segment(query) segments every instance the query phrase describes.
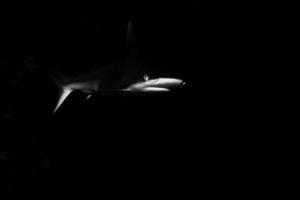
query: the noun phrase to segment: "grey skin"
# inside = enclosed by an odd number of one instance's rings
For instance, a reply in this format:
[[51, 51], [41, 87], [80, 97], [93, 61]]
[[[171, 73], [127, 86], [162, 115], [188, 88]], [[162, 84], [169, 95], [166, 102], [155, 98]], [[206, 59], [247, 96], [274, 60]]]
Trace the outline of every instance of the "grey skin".
[[127, 56], [125, 60], [113, 63], [110, 65], [102, 68], [74, 78], [67, 78], [57, 70], [52, 69], [51, 73], [54, 80], [60, 91], [59, 98], [54, 110], [53, 109], [53, 114], [56, 112], [71, 93], [76, 90], [89, 94], [88, 98], [94, 93], [122, 91], [128, 93], [148, 93], [167, 92], [174, 88], [181, 86], [185, 84], [183, 80], [174, 78], [158, 78], [151, 79], [146, 68], [147, 64], [137, 56], [137, 51], [135, 39], [132, 25], [129, 21], [127, 31]]

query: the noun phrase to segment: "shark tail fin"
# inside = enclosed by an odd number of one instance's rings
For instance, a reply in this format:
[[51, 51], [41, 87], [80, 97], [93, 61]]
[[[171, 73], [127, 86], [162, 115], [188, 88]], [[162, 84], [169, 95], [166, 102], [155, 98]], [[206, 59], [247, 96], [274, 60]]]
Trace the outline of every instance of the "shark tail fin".
[[55, 114], [59, 108], [60, 108], [63, 103], [72, 92], [74, 90], [67, 86], [69, 81], [68, 81], [67, 77], [65, 77], [58, 69], [50, 68], [52, 69], [48, 69], [50, 75], [55, 84], [59, 91], [58, 100], [54, 109], [52, 113], [53, 114]]

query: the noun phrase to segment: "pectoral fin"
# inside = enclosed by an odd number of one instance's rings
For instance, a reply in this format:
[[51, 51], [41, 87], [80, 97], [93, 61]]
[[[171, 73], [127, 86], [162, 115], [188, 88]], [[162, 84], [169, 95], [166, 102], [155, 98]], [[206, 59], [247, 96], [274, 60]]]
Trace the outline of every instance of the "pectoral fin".
[[63, 88], [60, 94], [58, 102], [53, 112], [54, 115], [56, 112], [62, 104], [71, 93], [73, 90], [68, 88]]

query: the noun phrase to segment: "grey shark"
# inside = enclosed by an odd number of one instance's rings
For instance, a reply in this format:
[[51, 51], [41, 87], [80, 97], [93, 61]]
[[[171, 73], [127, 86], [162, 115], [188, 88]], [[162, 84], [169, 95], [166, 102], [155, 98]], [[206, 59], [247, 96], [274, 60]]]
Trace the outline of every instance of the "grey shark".
[[65, 76], [57, 70], [52, 69], [51, 75], [60, 91], [59, 97], [56, 105], [53, 111], [54, 115], [67, 98], [73, 91], [78, 90], [87, 94], [87, 99], [90, 98], [93, 93], [120, 92], [130, 93], [134, 94], [141, 93], [157, 93], [168, 92], [174, 88], [185, 85], [184, 81], [180, 79], [168, 77], [158, 77], [150, 75], [145, 63], [138, 55], [132, 22], [129, 20], [127, 30], [127, 57], [121, 61], [112, 63], [112, 64], [79, 76], [71, 78]]

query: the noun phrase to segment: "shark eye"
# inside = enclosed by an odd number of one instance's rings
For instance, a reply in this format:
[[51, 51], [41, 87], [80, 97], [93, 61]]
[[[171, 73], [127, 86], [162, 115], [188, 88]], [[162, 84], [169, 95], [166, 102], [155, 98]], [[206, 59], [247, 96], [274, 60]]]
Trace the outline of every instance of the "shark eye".
[[147, 81], [149, 80], [148, 74], [147, 76], [145, 73], [144, 78], [144, 80]]

